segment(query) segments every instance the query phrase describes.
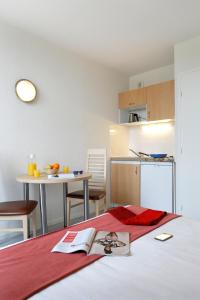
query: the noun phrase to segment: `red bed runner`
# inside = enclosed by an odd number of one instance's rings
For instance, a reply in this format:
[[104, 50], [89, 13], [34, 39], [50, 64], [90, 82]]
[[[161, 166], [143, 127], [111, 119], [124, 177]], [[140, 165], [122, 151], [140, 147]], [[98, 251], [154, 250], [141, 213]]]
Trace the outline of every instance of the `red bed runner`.
[[[83, 253], [66, 254], [60, 253], [50, 253], [55, 244], [62, 238], [67, 229], [63, 229], [56, 232], [45, 235], [8, 248], [0, 250], [0, 300], [12, 300], [25, 299], [38, 292], [48, 286], [88, 265], [102, 257], [99, 255], [95, 255], [87, 256]], [[90, 227], [94, 227], [98, 230], [113, 231], [125, 231], [129, 232], [131, 241], [135, 240], [162, 225], [177, 217], [175, 214], [167, 214], [157, 225], [151, 226], [146, 226], [124, 225], [109, 213], [91, 220], [70, 227], [70, 229], [77, 230], [81, 230]], [[136, 214], [139, 214], [145, 211], [146, 209], [140, 207], [132, 206], [127, 208]]]

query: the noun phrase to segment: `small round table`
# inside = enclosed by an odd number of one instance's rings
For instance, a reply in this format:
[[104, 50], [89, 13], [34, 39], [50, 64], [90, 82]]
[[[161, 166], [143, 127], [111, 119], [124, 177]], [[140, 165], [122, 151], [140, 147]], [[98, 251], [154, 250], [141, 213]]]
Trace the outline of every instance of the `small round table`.
[[84, 220], [88, 219], [89, 215], [89, 197], [88, 180], [92, 177], [90, 173], [85, 173], [81, 175], [74, 176], [74, 178], [59, 178], [55, 177], [51, 178], [48, 178], [48, 175], [42, 173], [40, 177], [36, 177], [25, 175], [21, 175], [16, 177], [16, 181], [22, 183], [23, 183], [24, 199], [28, 201], [29, 199], [29, 184], [38, 184], [39, 186], [39, 197], [40, 211], [42, 235], [48, 232], [47, 227], [47, 221], [46, 198], [46, 184], [63, 184], [63, 197], [64, 219], [64, 227], [68, 226], [67, 225], [67, 205], [66, 201], [68, 190], [68, 183], [79, 181], [83, 181], [84, 199]]

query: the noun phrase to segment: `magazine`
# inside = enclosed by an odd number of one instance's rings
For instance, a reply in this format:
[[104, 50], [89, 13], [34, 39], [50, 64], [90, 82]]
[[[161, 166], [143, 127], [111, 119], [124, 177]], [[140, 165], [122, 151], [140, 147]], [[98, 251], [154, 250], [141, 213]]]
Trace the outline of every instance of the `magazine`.
[[129, 255], [130, 249], [129, 236], [129, 232], [119, 232], [99, 231], [97, 232], [95, 228], [88, 228], [81, 231], [67, 231], [61, 240], [55, 246], [52, 250], [52, 252], [72, 253], [79, 251], [84, 251], [87, 255], [96, 254], [113, 256], [118, 255]]

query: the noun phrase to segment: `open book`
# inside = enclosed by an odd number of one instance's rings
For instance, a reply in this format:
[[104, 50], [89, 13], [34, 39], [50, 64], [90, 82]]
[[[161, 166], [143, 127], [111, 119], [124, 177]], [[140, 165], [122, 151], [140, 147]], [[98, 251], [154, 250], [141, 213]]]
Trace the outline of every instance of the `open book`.
[[101, 231], [97, 232], [95, 228], [89, 228], [81, 231], [68, 231], [59, 242], [52, 250], [52, 252], [56, 252], [71, 253], [78, 251], [84, 251], [87, 255], [96, 254], [113, 256], [114, 255], [128, 255], [130, 250], [129, 237], [129, 232], [117, 232]]

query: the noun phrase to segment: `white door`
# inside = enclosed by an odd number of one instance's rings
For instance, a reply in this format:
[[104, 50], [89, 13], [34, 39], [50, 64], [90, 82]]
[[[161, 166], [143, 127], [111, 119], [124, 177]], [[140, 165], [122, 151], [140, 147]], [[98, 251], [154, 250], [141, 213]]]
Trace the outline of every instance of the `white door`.
[[188, 72], [178, 79], [178, 83], [179, 87], [178, 92], [179, 95], [176, 108], [177, 121], [176, 134], [176, 192], [177, 212], [189, 217], [200, 219], [200, 70], [196, 71]]
[[141, 206], [148, 208], [170, 212], [172, 212], [172, 164], [157, 164], [142, 164], [141, 167]]

